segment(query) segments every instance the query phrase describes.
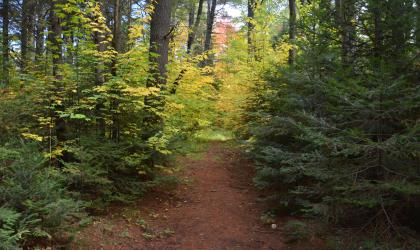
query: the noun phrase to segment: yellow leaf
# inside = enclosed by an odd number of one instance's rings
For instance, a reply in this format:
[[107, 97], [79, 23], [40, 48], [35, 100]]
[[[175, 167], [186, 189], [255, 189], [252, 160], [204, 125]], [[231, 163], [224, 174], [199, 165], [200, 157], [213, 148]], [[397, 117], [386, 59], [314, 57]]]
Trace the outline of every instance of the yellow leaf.
[[43, 139], [43, 137], [35, 134], [27, 133], [22, 133], [22, 135], [24, 138], [33, 140], [41, 142]]

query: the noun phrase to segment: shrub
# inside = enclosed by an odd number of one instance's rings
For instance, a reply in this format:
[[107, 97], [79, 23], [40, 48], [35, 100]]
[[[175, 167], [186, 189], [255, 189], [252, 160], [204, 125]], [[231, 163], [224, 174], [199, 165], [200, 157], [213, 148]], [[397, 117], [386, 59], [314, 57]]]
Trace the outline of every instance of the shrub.
[[23, 145], [21, 149], [9, 149], [1, 148], [0, 163], [2, 161], [0, 177], [2, 181], [0, 183], [0, 202], [1, 210], [0, 214], [1, 228], [1, 237], [10, 247], [28, 243], [37, 238], [52, 239], [59, 237], [65, 232], [71, 231], [73, 223], [81, 219], [84, 215], [82, 202], [74, 200], [57, 177], [57, 169], [52, 168], [45, 164], [44, 157], [37, 151], [37, 147], [30, 145]]
[[292, 220], [290, 221], [289, 221], [283, 226], [282, 231], [283, 229], [283, 234], [286, 238], [286, 241], [290, 243], [293, 242], [305, 240], [309, 237], [310, 233], [310, 231], [307, 224], [301, 221], [297, 220]]

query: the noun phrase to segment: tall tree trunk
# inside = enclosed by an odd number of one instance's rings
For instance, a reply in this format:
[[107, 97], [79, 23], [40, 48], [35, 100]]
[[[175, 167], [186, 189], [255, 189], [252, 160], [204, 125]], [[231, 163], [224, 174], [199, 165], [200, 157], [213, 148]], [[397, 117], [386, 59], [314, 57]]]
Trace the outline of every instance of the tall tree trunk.
[[[97, 121], [98, 129], [98, 133], [100, 138], [104, 139], [106, 135], [106, 127], [104, 115], [103, 110], [105, 106], [103, 101], [99, 100], [95, 108], [96, 116], [98, 117]], [[95, 66], [95, 86], [101, 86], [105, 83], [104, 71], [103, 73], [104, 67], [104, 63], [100, 55], [97, 59], [98, 60]], [[93, 36], [93, 39], [99, 53], [99, 55], [106, 50], [106, 46], [104, 43], [104, 34], [100, 31], [96, 31]], [[99, 23], [103, 22], [101, 18], [103, 17], [102, 14], [104, 12], [103, 5], [100, 5], [101, 12], [95, 14], [95, 22]]]
[[251, 60], [256, 59], [256, 47], [255, 42], [253, 38], [255, 25], [254, 24], [255, 13], [256, 7], [256, 0], [248, 0], [247, 9], [247, 16], [248, 20], [247, 21], [247, 34], [248, 54], [248, 60]]
[[3, 58], [3, 66], [2, 64], [3, 72], [3, 85], [4, 87], [8, 85], [9, 83], [9, 49], [10, 51], [9, 44], [9, 0], [3, 0], [2, 10], [3, 22], [2, 32], [2, 36], [3, 42], [2, 40], [3, 52], [2, 50]]
[[[66, 52], [64, 55], [64, 62], [70, 65], [73, 65], [75, 61], [75, 50], [74, 45], [75, 41], [74, 38], [74, 30], [69, 26], [64, 26], [63, 29], [63, 47], [66, 48]], [[71, 12], [69, 14], [68, 12], [63, 22], [66, 23], [70, 23], [71, 21], [72, 15], [76, 14]]]
[[289, 39], [290, 43], [293, 47], [289, 50], [289, 56], [288, 61], [289, 65], [293, 65], [295, 60], [296, 54], [295, 44], [296, 36], [296, 24], [297, 20], [296, 11], [296, 0], [289, 0]]
[[[103, 113], [104, 103], [100, 100], [99, 100], [95, 108], [96, 112], [96, 116], [98, 117], [97, 123], [98, 121], [98, 129], [99, 135], [101, 138], [105, 138], [106, 134], [106, 129], [105, 120], [103, 117]], [[105, 83], [105, 79], [103, 71], [104, 64], [101, 60], [103, 59], [99, 58], [98, 57], [98, 61], [95, 66], [95, 85], [97, 86], [101, 86]], [[97, 49], [100, 55], [103, 51], [105, 51], [105, 44], [104, 46], [103, 41], [102, 34], [99, 32], [95, 32], [94, 37], [94, 41], [97, 47]]]
[[[121, 8], [121, 4], [120, 0], [114, 0], [114, 17], [113, 36], [112, 45], [117, 54], [121, 52]], [[110, 104], [113, 111], [112, 117], [112, 121], [111, 138], [115, 141], [119, 141], [119, 119], [117, 111], [119, 107], [119, 103], [118, 100], [113, 99]], [[112, 59], [111, 72], [112, 76], [117, 76], [117, 55]], [[117, 92], [113, 94], [118, 94]]]
[[25, 73], [27, 69], [29, 58], [29, 43], [32, 29], [30, 26], [32, 26], [32, 22], [31, 24], [33, 14], [32, 13], [33, 10], [31, 9], [32, 5], [32, 1], [30, 0], [23, 0], [22, 7], [22, 13], [21, 34], [21, 71]]
[[[386, 52], [387, 58], [392, 60], [392, 62], [396, 63], [396, 69], [401, 72], [403, 72], [405, 68], [406, 55], [404, 53], [411, 42], [410, 41], [412, 38], [412, 32], [416, 31], [414, 26], [415, 18], [413, 10], [413, 0], [403, 0], [399, 1], [390, 1], [386, 3], [382, 3], [387, 5], [387, 9], [391, 9], [392, 11], [388, 13], [388, 18], [387, 25], [390, 26], [391, 32], [389, 42], [385, 47], [390, 49]], [[416, 15], [420, 15], [417, 12]]]
[[382, 26], [381, 15], [382, 17], [380, 2], [382, 0], [376, 0], [374, 1], [373, 2], [372, 10], [374, 21], [373, 19], [374, 27], [374, 35], [373, 48], [374, 46], [373, 53], [375, 58], [375, 62], [377, 62], [379, 67], [379, 62], [381, 57], [383, 53], [382, 51], [383, 43], [383, 35]]
[[36, 17], [35, 28], [35, 64], [38, 66], [40, 64], [44, 51], [44, 40], [45, 22], [45, 18], [43, 9], [43, 5], [38, 0], [35, 6]]
[[124, 48], [124, 52], [126, 52], [130, 50], [131, 48], [130, 44], [128, 43], [130, 34], [130, 29], [132, 25], [133, 17], [133, 0], [129, 0], [127, 6], [127, 29], [124, 36], [126, 42]]
[[[195, 14], [195, 4], [192, 4], [191, 9], [189, 15], [189, 31], [187, 43], [187, 54], [191, 54], [192, 47], [194, 43], [197, 31], [198, 31], [199, 25], [200, 24], [203, 7], [204, 0], [199, 0], [199, 4], [197, 12], [196, 20], [194, 22]], [[171, 94], [175, 94], [178, 86], [184, 75], [187, 71], [186, 67], [182, 69], [181, 70], [178, 76], [173, 83], [173, 87], [170, 91]]]
[[171, 19], [171, 12], [172, 0], [161, 0], [154, 4], [154, 11], [151, 18], [150, 29], [150, 50], [149, 48], [150, 56], [150, 60], [151, 64], [150, 71], [152, 77], [148, 83], [148, 87], [158, 87], [156, 86], [164, 87], [166, 80], [166, 66], [168, 62], [168, 58], [169, 44], [171, 33], [170, 29]]
[[191, 32], [188, 37], [187, 48], [187, 53], [190, 54], [193, 47], [198, 30], [201, 20], [202, 13], [203, 9], [204, 0], [199, 0], [199, 3], [197, 11], [196, 19], [194, 23], [193, 28]]
[[420, 0], [416, 0], [415, 5], [416, 5], [415, 10], [416, 14], [417, 12], [416, 19], [415, 38], [415, 39], [417, 47], [418, 46], [420, 46]]
[[[153, 3], [154, 10], [151, 16], [150, 29], [150, 40], [149, 55], [150, 67], [149, 71], [150, 77], [146, 84], [149, 88], [154, 87], [162, 90], [166, 89], [166, 84], [167, 72], [166, 68], [168, 61], [169, 43], [172, 30], [171, 29], [171, 18], [172, 0], [161, 0], [159, 1], [154, 1]], [[163, 120], [160, 114], [164, 108], [164, 99], [162, 95], [157, 96], [152, 94], [145, 98], [146, 113], [143, 121], [144, 123], [144, 128], [143, 139], [146, 140], [154, 136], [159, 136], [159, 135], [163, 128]], [[154, 167], [154, 160], [156, 152], [153, 150], [149, 164]]]
[[[114, 15], [113, 20], [114, 18], [113, 33], [112, 46], [117, 53], [121, 52], [121, 11], [120, 0], [114, 0]], [[115, 58], [112, 63], [112, 75], [115, 76], [117, 75], [116, 60]]]
[[[53, 90], [56, 95], [55, 98], [62, 101], [55, 103], [55, 130], [57, 141], [58, 146], [62, 147], [67, 139], [67, 133], [66, 124], [64, 119], [60, 117], [60, 113], [64, 111], [65, 108], [62, 99], [64, 98], [63, 94], [64, 90], [62, 70], [63, 61], [62, 50], [62, 34], [61, 21], [59, 16], [57, 12], [57, 8], [56, 3], [63, 3], [62, 1], [58, 2], [54, 0], [52, 0], [50, 4], [50, 30], [48, 38], [51, 46], [50, 46], [49, 50], [52, 56], [52, 72], [54, 79], [54, 88]], [[68, 152], [63, 152], [61, 159], [62, 161], [66, 161], [70, 158]]]
[[[207, 0], [207, 10], [208, 8], [207, 15], [207, 24], [205, 40], [204, 47], [204, 53], [205, 53], [211, 50], [212, 46], [212, 37], [213, 29], [215, 18], [215, 9], [216, 11], [217, 0]], [[213, 60], [210, 55], [207, 60], [205, 60], [202, 66], [213, 64], [212, 63]]]
[[193, 0], [190, 4], [189, 8], [188, 23], [188, 30], [187, 47], [187, 54], [191, 53], [190, 52], [191, 46], [191, 38], [193, 31], [194, 24], [195, 12], [195, 3]]
[[354, 40], [355, 39], [354, 35], [355, 31], [354, 26], [352, 22], [353, 18], [354, 18], [355, 12], [354, 0], [341, 0], [340, 3], [340, 15], [339, 13], [340, 18], [342, 43], [342, 61], [344, 66], [348, 66], [351, 62], [352, 58], [352, 52]]
[[62, 28], [60, 23], [61, 21], [57, 12], [56, 1], [52, 0], [51, 2], [50, 17], [50, 25], [49, 40], [51, 44], [50, 49], [49, 49], [52, 54], [52, 58], [53, 76], [57, 79], [55, 80], [61, 81], [63, 76], [60, 71], [60, 68], [63, 63], [62, 48]]
[[342, 23], [341, 6], [341, 1], [343, 0], [334, 0], [335, 14], [335, 16], [334, 16], [337, 26], [338, 30], [339, 29], [342, 27], [341, 21]]

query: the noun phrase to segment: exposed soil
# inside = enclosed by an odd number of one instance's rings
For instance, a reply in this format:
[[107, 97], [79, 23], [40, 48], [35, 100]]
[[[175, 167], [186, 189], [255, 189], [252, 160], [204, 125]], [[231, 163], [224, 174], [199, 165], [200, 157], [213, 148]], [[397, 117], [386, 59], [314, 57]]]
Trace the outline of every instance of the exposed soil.
[[[98, 218], [78, 235], [72, 249], [136, 249], [159, 250], [189, 250], [256, 249], [269, 250], [292, 249], [284, 243], [280, 228], [282, 223], [276, 222], [279, 228], [273, 229], [271, 224], [267, 225], [260, 220], [260, 216], [264, 209], [258, 199], [258, 192], [253, 188], [251, 179], [253, 175], [252, 168], [248, 162], [242, 158], [238, 152], [221, 143], [212, 143], [206, 152], [192, 157], [178, 157], [179, 164], [186, 166], [180, 176], [187, 181], [173, 190], [154, 192], [140, 201], [138, 205], [127, 208], [116, 208], [106, 217]], [[300, 249], [322, 249], [312, 244], [296, 247]]]

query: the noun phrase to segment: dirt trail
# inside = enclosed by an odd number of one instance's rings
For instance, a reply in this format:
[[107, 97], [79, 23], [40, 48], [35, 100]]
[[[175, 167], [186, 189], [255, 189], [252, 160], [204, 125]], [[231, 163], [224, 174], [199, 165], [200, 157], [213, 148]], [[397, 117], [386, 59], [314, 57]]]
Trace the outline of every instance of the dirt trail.
[[182, 157], [178, 159], [185, 167], [182, 177], [188, 180], [189, 184], [181, 185], [174, 190], [154, 197], [147, 197], [136, 206], [129, 209], [120, 209], [105, 218], [96, 220], [93, 224], [80, 233], [73, 249], [127, 249], [168, 250], [172, 249], [183, 250], [261, 249], [273, 250], [288, 249], [283, 242], [280, 230], [273, 230], [270, 225], [263, 225], [259, 218], [263, 209], [257, 201], [258, 195], [252, 185], [252, 169], [247, 161], [243, 160], [236, 151], [220, 143], [212, 143], [205, 153], [195, 157]]

